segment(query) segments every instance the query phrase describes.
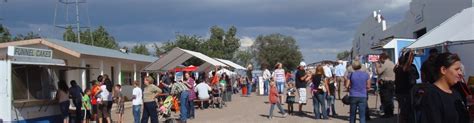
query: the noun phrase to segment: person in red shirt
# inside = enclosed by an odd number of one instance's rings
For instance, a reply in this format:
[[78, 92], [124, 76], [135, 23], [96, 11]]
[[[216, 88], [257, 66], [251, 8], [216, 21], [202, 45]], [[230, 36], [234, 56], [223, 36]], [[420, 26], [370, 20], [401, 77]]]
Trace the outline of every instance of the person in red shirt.
[[[91, 92], [89, 96], [91, 99], [92, 108], [91, 112], [93, 117], [92, 118], [95, 122], [95, 120], [97, 117], [97, 105], [98, 105], [96, 96], [100, 90], [100, 85], [98, 81], [94, 80], [93, 81], [94, 84], [91, 90]], [[102, 76], [99, 76], [98, 79], [99, 81], [102, 80]]]
[[267, 118], [272, 119], [273, 115], [273, 111], [276, 104], [282, 114], [284, 118], [285, 117], [288, 115], [283, 109], [281, 105], [281, 102], [279, 100], [280, 95], [279, 95], [277, 90], [275, 81], [272, 79], [270, 83], [270, 88], [269, 101], [271, 105], [269, 115], [269, 117]]

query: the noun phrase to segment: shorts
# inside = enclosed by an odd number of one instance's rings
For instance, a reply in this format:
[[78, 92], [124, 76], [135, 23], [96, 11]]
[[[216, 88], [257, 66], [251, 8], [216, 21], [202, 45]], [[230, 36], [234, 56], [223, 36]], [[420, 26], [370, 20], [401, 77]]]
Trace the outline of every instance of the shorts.
[[69, 99], [68, 101], [60, 102], [59, 105], [60, 105], [61, 117], [64, 119], [68, 118], [69, 114], [69, 108], [70, 104]]
[[306, 88], [298, 88], [298, 90], [299, 98], [298, 103], [305, 105], [306, 105], [307, 96], [306, 93], [307, 93]]
[[82, 110], [82, 114], [83, 112], [82, 116], [83, 115], [85, 119], [83, 120], [92, 119], [91, 115], [91, 111], [89, 110]]
[[108, 109], [109, 101], [106, 101], [102, 102], [102, 104], [99, 104], [98, 109], [98, 116], [99, 118], [103, 118], [110, 117], [110, 113]]
[[284, 92], [284, 87], [285, 89], [284, 85], [284, 82], [277, 82], [276, 85], [278, 93], [281, 94]]

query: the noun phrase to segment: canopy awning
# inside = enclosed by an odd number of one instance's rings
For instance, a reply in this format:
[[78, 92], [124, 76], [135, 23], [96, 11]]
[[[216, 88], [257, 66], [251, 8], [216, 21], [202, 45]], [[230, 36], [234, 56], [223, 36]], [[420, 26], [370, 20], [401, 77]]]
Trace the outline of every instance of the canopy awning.
[[470, 42], [474, 42], [474, 7], [469, 7], [471, 8], [464, 9], [464, 10], [448, 19], [437, 27], [433, 29], [420, 38], [415, 42], [409, 46], [407, 47], [410, 48], [426, 48], [431, 47], [448, 42], [449, 43], [457, 43]]
[[227, 65], [236, 69], [238, 69], [245, 70], [246, 68], [233, 62], [228, 60], [220, 59], [216, 58], [217, 60]]
[[57, 66], [66, 66], [66, 65], [64, 61], [65, 60], [57, 59], [40, 58], [32, 57], [28, 57], [14, 56], [10, 56], [9, 59], [11, 60], [12, 64], [32, 65], [40, 65]]
[[193, 57], [199, 58], [200, 59], [204, 61], [205, 63], [199, 67], [198, 71], [207, 69], [208, 68], [214, 66], [227, 66], [227, 65], [205, 55], [201, 53], [183, 49], [176, 47], [165, 55], [154, 62], [150, 64], [144, 68], [144, 71], [166, 71], [173, 70], [176, 66], [180, 65], [189, 59]]

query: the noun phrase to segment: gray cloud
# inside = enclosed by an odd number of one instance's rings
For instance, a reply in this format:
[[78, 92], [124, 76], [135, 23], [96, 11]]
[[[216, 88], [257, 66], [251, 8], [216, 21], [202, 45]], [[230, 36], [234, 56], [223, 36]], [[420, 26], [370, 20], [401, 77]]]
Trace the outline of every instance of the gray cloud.
[[[238, 28], [238, 35], [246, 46], [256, 37], [261, 34], [279, 33], [292, 36], [297, 40], [306, 62], [313, 62], [325, 59], [334, 59], [337, 52], [350, 49], [351, 39], [356, 27], [375, 10], [381, 10], [389, 25], [401, 20], [408, 8], [409, 0], [301, 0], [290, 1], [286, 0], [132, 0], [89, 0], [87, 7], [83, 5], [81, 15], [89, 14], [93, 26], [102, 25], [123, 44], [132, 44], [138, 41], [151, 41], [162, 42], [174, 39], [176, 33], [201, 35], [207, 38], [210, 26], [217, 25], [225, 28], [234, 25]], [[52, 25], [56, 0], [23, 0], [21, 1], [10, 1], [0, 6], [0, 13], [5, 19], [2, 23], [8, 26], [14, 34], [36, 31], [41, 28], [40, 34], [48, 37], [61, 38], [61, 31], [55, 31]], [[85, 12], [85, 8], [89, 8], [89, 13]], [[85, 22], [87, 18], [80, 18]]]

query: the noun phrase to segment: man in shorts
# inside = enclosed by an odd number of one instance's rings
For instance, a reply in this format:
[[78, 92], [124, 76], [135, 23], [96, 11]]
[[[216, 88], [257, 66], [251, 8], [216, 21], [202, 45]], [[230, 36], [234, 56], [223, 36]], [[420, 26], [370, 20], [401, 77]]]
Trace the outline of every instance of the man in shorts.
[[306, 66], [305, 62], [300, 62], [300, 64], [297, 69], [297, 71], [295, 75], [295, 81], [296, 87], [298, 91], [299, 97], [298, 104], [299, 102], [299, 114], [302, 115], [305, 113], [302, 110], [302, 106], [305, 105], [306, 105], [307, 96], [306, 93], [307, 92], [306, 89], [307, 85], [306, 84], [311, 78], [312, 77], [308, 74], [306, 74], [305, 67]]

